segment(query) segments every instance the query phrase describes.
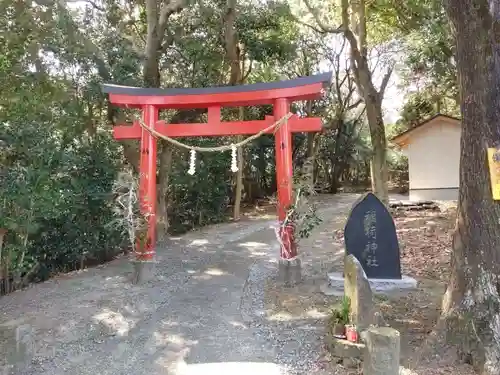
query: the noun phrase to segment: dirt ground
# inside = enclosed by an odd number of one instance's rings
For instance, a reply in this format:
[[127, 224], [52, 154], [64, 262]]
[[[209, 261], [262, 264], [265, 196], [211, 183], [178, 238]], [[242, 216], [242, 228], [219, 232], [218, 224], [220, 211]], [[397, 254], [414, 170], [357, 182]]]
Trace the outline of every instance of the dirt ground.
[[[437, 358], [421, 360], [419, 353], [426, 349], [428, 337], [435, 327], [440, 315], [442, 298], [450, 272], [451, 236], [455, 225], [456, 205], [442, 203], [439, 211], [394, 211], [393, 215], [400, 243], [402, 267], [403, 273], [418, 280], [418, 289], [408, 293], [393, 294], [386, 296], [375, 296], [375, 303], [382, 313], [385, 321], [401, 333], [401, 363], [407, 375], [442, 375], [446, 374], [467, 375], [475, 374], [469, 366], [458, 364], [453, 352], [448, 353]], [[343, 226], [345, 222], [340, 215], [332, 218], [333, 222], [326, 222], [319, 240], [317, 235], [312, 243], [304, 242], [300, 248], [311, 246], [313, 250], [315, 267], [306, 265], [306, 277], [304, 283], [291, 289], [285, 289], [269, 281], [266, 287], [266, 302], [267, 314], [275, 319], [289, 315], [296, 316], [316, 314], [319, 318], [327, 316], [338, 299], [324, 295], [320, 290], [321, 284], [325, 282], [325, 271], [338, 271], [342, 266], [343, 240]], [[318, 366], [329, 369], [330, 373], [341, 375], [361, 374], [361, 369], [355, 370], [344, 369], [341, 365], [333, 365], [329, 360], [329, 355], [326, 349], [318, 360]]]
[[[317, 197], [324, 222], [299, 244], [304, 282], [293, 288], [282, 288], [276, 281], [278, 250], [274, 235], [275, 208], [265, 203], [244, 211], [245, 220], [197, 229], [183, 236], [170, 238], [158, 251], [155, 278], [142, 286], [128, 283], [132, 272], [131, 262], [124, 257], [101, 266], [61, 276], [1, 298], [0, 325], [10, 334], [9, 326], [17, 325], [20, 317], [33, 329], [32, 342], [36, 344], [36, 356], [27, 364], [25, 375], [147, 374], [176, 374], [180, 375], [205, 373], [232, 374], [252, 369], [249, 373], [277, 374], [286, 369], [290, 375], [353, 375], [359, 372], [332, 365], [323, 343], [329, 313], [336, 300], [323, 294], [320, 289], [326, 282], [326, 272], [341, 270], [344, 252], [342, 230], [347, 215], [358, 194], [339, 194], [334, 196], [322, 195]], [[472, 374], [471, 370], [454, 364], [452, 355], [440, 355], [442, 361], [418, 362], [413, 354], [418, 353], [438, 319], [442, 295], [449, 272], [449, 259], [454, 218], [454, 207], [443, 207], [442, 211], [399, 212], [394, 215], [401, 247], [403, 272], [419, 280], [419, 289], [409, 294], [375, 298], [388, 323], [402, 333], [402, 364], [410, 369], [405, 375]], [[0, 370], [7, 341], [3, 341], [0, 328]]]

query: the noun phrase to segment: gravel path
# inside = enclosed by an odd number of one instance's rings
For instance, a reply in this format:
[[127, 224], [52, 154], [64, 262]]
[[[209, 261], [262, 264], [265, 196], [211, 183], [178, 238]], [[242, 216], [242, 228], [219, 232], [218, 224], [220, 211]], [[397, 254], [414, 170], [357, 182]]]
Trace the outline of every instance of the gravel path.
[[[264, 283], [276, 277], [278, 251], [270, 219], [214, 226], [176, 238], [172, 238], [158, 251], [156, 277], [152, 282], [138, 286], [127, 282], [133, 270], [127, 259], [123, 258], [95, 268], [62, 276], [0, 298], [0, 368], [6, 368], [5, 360], [12, 349], [13, 327], [23, 324], [34, 332], [28, 349], [34, 354], [32, 360], [12, 371], [16, 374], [63, 375], [173, 374], [177, 375], [255, 373], [264, 375], [321, 373], [316, 363], [322, 342], [321, 337], [324, 325], [317, 319], [294, 319], [278, 321], [268, 319], [264, 304]], [[323, 217], [345, 216], [356, 195], [321, 197]], [[307, 274], [315, 250], [311, 247], [303, 260]], [[329, 234], [326, 227], [317, 230]]]

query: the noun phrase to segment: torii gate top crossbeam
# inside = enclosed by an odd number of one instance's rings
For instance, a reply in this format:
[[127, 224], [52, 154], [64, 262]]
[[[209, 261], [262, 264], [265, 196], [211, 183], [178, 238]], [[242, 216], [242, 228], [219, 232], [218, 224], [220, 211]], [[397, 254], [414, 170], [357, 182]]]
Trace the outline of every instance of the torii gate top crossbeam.
[[212, 106], [222, 106], [226, 107], [273, 104], [276, 99], [288, 99], [289, 101], [318, 99], [321, 95], [322, 89], [331, 82], [332, 72], [320, 74], [284, 81], [234, 86], [226, 86], [203, 88], [177, 88], [169, 89], [132, 87], [108, 84], [102, 84], [102, 92], [109, 94], [110, 103], [124, 106], [139, 107], [146, 105], [153, 105], [158, 108], [206, 108]]

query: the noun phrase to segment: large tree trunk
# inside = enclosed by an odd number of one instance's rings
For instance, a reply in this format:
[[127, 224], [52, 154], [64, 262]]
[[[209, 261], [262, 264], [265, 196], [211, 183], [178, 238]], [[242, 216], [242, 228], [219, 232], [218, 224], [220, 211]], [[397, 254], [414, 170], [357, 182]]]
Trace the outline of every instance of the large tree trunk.
[[306, 156], [304, 164], [302, 170], [304, 177], [304, 181], [309, 191], [313, 192], [315, 188], [315, 180], [316, 158], [316, 153], [317, 149], [316, 144], [317, 132], [310, 132], [312, 133], [307, 133], [307, 137], [306, 141], [307, 143]]
[[372, 189], [379, 198], [386, 204], [388, 204], [388, 171], [386, 154], [387, 144], [382, 112], [381, 103], [378, 93], [374, 92], [370, 95], [366, 95], [365, 102], [366, 106], [366, 110], [370, 132], [373, 153], [372, 154], [372, 164], [371, 177]]
[[159, 156], [159, 167], [160, 165], [158, 176], [158, 187], [157, 224], [157, 228], [158, 240], [163, 240], [166, 238], [169, 225], [168, 216], [168, 205], [169, 203], [168, 188], [170, 180], [170, 174], [172, 167], [173, 146], [165, 141], [162, 141]]
[[343, 151], [345, 154], [345, 149], [344, 145], [342, 141], [342, 135], [344, 131], [345, 127], [345, 122], [341, 117], [336, 121], [337, 131], [335, 137], [335, 146], [333, 158], [332, 163], [332, 169], [330, 179], [330, 193], [336, 194], [340, 186], [340, 178], [343, 172], [344, 166], [345, 155], [342, 155]]
[[[237, 32], [235, 23], [236, 19], [236, 0], [227, 0], [226, 7], [226, 12], [224, 22], [224, 27], [225, 45], [227, 57], [230, 67], [229, 85], [244, 84], [244, 61], [242, 58], [242, 52], [239, 46], [239, 38]], [[243, 159], [244, 155], [243, 151], [240, 147], [237, 151], [237, 162], [238, 170], [235, 176], [235, 190], [233, 216], [233, 220], [239, 220], [240, 216], [241, 203], [244, 186], [243, 183]], [[239, 121], [244, 121], [244, 108], [239, 107]], [[243, 137], [238, 135], [236, 142], [242, 141]]]
[[[244, 153], [241, 147], [237, 149], [237, 162], [238, 170], [235, 176], [236, 181], [235, 186], [235, 196], [234, 201], [233, 220], [240, 220], [241, 203], [244, 189], [243, 179], [244, 175]], [[242, 121], [244, 120], [244, 108], [240, 106], [239, 111], [239, 120]], [[237, 137], [237, 143], [243, 140], [243, 136]]]
[[458, 214], [453, 244], [452, 273], [448, 289], [443, 300], [443, 317], [446, 322], [447, 340], [457, 346], [462, 357], [470, 362], [483, 375], [500, 375], [500, 204], [492, 199], [486, 155], [486, 147], [496, 147], [500, 138], [500, 0], [448, 0], [445, 6], [454, 26], [457, 45], [457, 61], [462, 101], [461, 105], [462, 119], [460, 186]]
[[[145, 53], [145, 57], [143, 69], [143, 80], [146, 87], [160, 87], [161, 81], [159, 61], [161, 52], [167, 46], [173, 43], [173, 39], [165, 41], [165, 33], [167, 28], [169, 17], [173, 14], [181, 11], [186, 5], [186, 0], [172, 0], [168, 1], [146, 0], [146, 13], [147, 27]], [[172, 152], [171, 145], [164, 141], [161, 143], [161, 150], [159, 156], [158, 170], [159, 170], [157, 185], [157, 210], [158, 226], [157, 230], [158, 238], [161, 239], [165, 236], [168, 228], [168, 217], [167, 213], [168, 203], [168, 190], [169, 176], [172, 165]]]
[[[123, 148], [126, 162], [129, 164], [135, 173], [139, 173], [139, 148], [136, 140], [121, 140], [120, 142]], [[118, 111], [108, 100], [107, 105], [107, 118], [109, 122], [114, 126], [118, 123], [124, 123], [125, 119], [123, 116], [123, 112]]]
[[230, 65], [230, 76], [228, 84], [231, 85], [235, 85], [242, 80], [242, 74], [240, 66], [240, 50], [238, 44], [239, 40], [235, 25], [236, 17], [236, 0], [227, 0], [225, 17], [224, 22], [224, 31], [226, 54], [227, 59]]
[[[159, 58], [159, 51], [163, 35], [159, 35], [159, 19], [160, 15], [157, 0], [146, 0], [146, 9], [147, 27], [145, 53], [145, 58], [143, 68], [143, 79], [145, 87], [160, 87], [161, 81], [160, 77]], [[172, 150], [169, 150], [172, 146], [163, 141], [157, 139], [157, 142], [161, 144], [159, 156], [161, 160], [157, 167], [159, 171], [157, 182], [157, 232], [157, 239], [161, 240], [165, 237], [168, 227], [167, 203], [168, 175], [171, 168], [171, 156]]]
[[375, 87], [371, 70], [368, 62], [366, 16], [366, 5], [364, 0], [358, 0], [355, 2], [351, 3], [351, 21], [349, 21], [349, 0], [341, 0], [342, 8], [342, 21], [344, 29], [344, 34], [350, 45], [352, 69], [355, 80], [358, 90], [358, 94], [362, 97], [365, 104], [371, 139], [373, 152], [372, 162], [373, 166], [372, 181], [372, 189], [381, 201], [387, 204], [389, 203], [387, 183], [388, 173], [386, 157], [386, 151], [387, 145], [381, 105], [383, 96], [392, 72], [392, 67], [388, 69], [387, 73], [383, 78], [379, 91]]
[[[303, 169], [304, 179], [308, 189], [312, 192], [314, 191], [315, 183], [316, 155], [317, 148], [316, 145], [316, 141], [318, 134], [317, 132], [309, 132], [306, 136], [306, 143], [307, 141], [306, 150], [306, 158]], [[312, 114], [312, 101], [308, 101], [306, 107], [306, 114], [309, 118]]]
[[145, 55], [143, 75], [144, 83], [147, 87], [160, 87], [159, 53], [161, 42], [163, 36], [158, 34], [159, 32], [159, 17], [158, 4], [157, 0], [146, 0], [147, 33], [146, 38]]
[[[168, 214], [169, 200], [168, 189], [170, 181], [170, 175], [172, 168], [174, 146], [167, 142], [168, 141], [158, 139], [159, 144], [158, 161], [158, 175], [157, 186], [158, 190], [157, 197], [157, 227], [158, 239], [160, 241], [166, 237], [169, 227]], [[200, 117], [203, 113], [203, 109], [186, 109], [184, 110], [178, 110], [170, 119], [170, 123], [189, 123], [199, 121]]]

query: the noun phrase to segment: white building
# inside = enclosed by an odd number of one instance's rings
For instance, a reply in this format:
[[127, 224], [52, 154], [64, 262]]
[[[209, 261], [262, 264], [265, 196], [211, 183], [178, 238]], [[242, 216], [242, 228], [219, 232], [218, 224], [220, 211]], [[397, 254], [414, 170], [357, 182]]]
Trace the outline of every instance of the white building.
[[403, 153], [408, 158], [409, 172], [409, 186], [410, 200], [458, 200], [460, 153], [461, 123], [460, 119], [439, 114], [431, 118], [393, 138], [392, 142], [399, 146]]

